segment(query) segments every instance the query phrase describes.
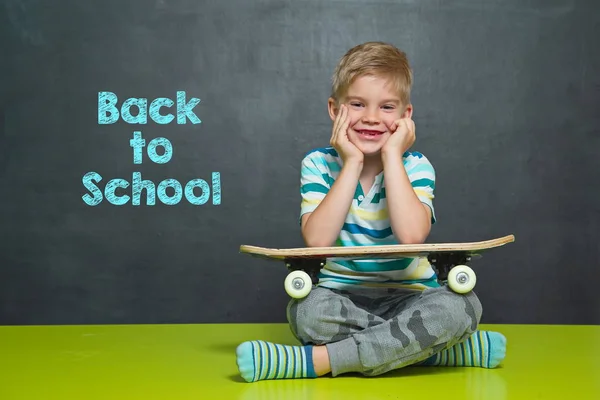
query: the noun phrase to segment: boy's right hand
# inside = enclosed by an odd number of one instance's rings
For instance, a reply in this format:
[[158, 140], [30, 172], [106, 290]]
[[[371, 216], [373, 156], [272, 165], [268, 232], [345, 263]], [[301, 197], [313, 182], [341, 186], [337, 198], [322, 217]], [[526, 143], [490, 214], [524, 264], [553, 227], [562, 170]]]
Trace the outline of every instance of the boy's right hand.
[[342, 104], [334, 122], [330, 143], [338, 153], [344, 162], [353, 161], [362, 162], [364, 158], [363, 153], [352, 143], [350, 141], [348, 137], [348, 131], [350, 120], [348, 113], [347, 105]]

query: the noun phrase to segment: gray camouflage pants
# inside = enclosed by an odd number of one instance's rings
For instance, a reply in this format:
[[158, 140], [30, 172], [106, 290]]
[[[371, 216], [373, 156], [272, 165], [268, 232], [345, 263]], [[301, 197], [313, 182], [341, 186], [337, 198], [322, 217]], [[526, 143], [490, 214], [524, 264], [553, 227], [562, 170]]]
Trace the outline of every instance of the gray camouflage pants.
[[314, 287], [308, 296], [302, 299], [292, 299], [287, 306], [287, 317], [293, 334], [302, 344], [327, 345], [333, 377], [344, 373], [355, 372], [368, 376], [375, 376], [425, 360], [434, 354], [466, 339], [477, 329], [482, 313], [482, 305], [473, 291], [465, 295], [455, 293], [446, 286], [421, 291], [410, 291], [399, 289], [357, 289], [350, 292]]

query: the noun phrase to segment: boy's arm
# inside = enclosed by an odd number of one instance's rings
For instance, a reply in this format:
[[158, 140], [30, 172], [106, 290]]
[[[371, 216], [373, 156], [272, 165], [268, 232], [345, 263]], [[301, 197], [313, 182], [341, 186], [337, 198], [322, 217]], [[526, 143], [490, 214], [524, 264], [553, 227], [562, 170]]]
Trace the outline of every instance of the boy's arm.
[[353, 200], [356, 189], [363, 166], [364, 157], [361, 151], [349, 141], [348, 132], [350, 121], [348, 114], [348, 109], [345, 104], [341, 104], [334, 121], [330, 143], [335, 149], [342, 160], [343, 167], [333, 185], [323, 181], [323, 174], [315, 164], [311, 157], [304, 157], [301, 174], [302, 210], [301, 230], [306, 245], [310, 247], [324, 247], [333, 246], [340, 233]]
[[[307, 246], [312, 247], [323, 247], [332, 246], [338, 237], [345, 221], [353, 199], [362, 168], [362, 162], [358, 161], [348, 160], [344, 165], [338, 177], [334, 183], [317, 205], [314, 211], [303, 214], [302, 219], [302, 235]], [[303, 194], [303, 202], [317, 201]], [[307, 183], [304, 180], [303, 186]]]
[[402, 154], [396, 152], [389, 154], [382, 154], [382, 158], [385, 172], [384, 176], [386, 192], [386, 198], [391, 225], [392, 230], [398, 241], [404, 244], [417, 244], [424, 243], [430, 232], [432, 220], [432, 212], [429, 206], [423, 203], [417, 196], [405, 169], [403, 163]]

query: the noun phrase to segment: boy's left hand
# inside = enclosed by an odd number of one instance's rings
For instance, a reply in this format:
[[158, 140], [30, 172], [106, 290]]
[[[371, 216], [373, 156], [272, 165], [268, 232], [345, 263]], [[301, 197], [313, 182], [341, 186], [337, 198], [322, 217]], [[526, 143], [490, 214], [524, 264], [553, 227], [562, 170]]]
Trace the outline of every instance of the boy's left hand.
[[382, 149], [382, 152], [389, 154], [393, 154], [395, 153], [401, 155], [405, 153], [414, 143], [416, 138], [415, 131], [415, 126], [414, 121], [408, 117], [396, 120], [390, 127], [391, 136], [387, 140]]

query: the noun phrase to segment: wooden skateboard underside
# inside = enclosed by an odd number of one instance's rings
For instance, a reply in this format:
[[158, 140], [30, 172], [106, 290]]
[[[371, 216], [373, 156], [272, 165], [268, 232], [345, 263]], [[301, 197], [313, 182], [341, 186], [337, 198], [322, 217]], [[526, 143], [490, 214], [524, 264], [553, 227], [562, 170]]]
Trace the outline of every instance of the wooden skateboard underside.
[[284, 249], [270, 248], [246, 245], [240, 246], [240, 252], [263, 258], [281, 260], [304, 259], [363, 259], [385, 259], [405, 257], [420, 257], [427, 256], [433, 253], [460, 253], [464, 255], [476, 255], [486, 250], [514, 242], [514, 235], [508, 235], [503, 237], [484, 241], [474, 242], [451, 243], [413, 244], [370, 246], [291, 248]]
[[451, 289], [458, 293], [466, 293], [474, 287], [476, 280], [475, 274], [467, 264], [473, 256], [479, 256], [483, 251], [504, 245], [515, 240], [514, 234], [498, 238], [476, 242], [391, 245], [382, 246], [324, 247], [276, 249], [245, 245], [240, 246], [240, 252], [249, 254], [256, 257], [283, 261], [290, 272], [284, 284], [287, 292], [294, 298], [303, 298], [311, 291], [311, 285], [317, 284], [319, 271], [326, 265], [327, 260], [334, 260], [351, 259], [355, 260], [376, 259], [390, 259], [408, 257], [426, 257], [436, 272], [439, 281], [448, 283]]

